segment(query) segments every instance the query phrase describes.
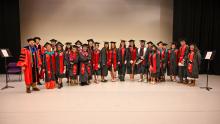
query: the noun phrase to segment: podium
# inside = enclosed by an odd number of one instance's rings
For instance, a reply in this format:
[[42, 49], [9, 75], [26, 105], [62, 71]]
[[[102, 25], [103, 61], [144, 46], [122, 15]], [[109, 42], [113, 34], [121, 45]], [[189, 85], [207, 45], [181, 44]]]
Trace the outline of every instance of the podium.
[[211, 62], [214, 58], [216, 52], [214, 51], [207, 51], [205, 55], [206, 55], [204, 59], [207, 60], [207, 77], [206, 86], [205, 87], [201, 87], [199, 88], [205, 89], [209, 91], [213, 88], [209, 87], [208, 83], [209, 84], [208, 80], [209, 81], [208, 79], [210, 66], [210, 60]]
[[6, 77], [5, 75], [6, 79], [6, 83], [5, 87], [4, 87], [0, 90], [3, 90], [9, 88], [15, 88], [13, 86], [9, 86], [8, 84], [8, 80], [7, 67], [7, 58], [12, 57], [11, 53], [10, 53], [9, 49], [0, 49], [0, 55], [3, 59], [4, 57], [5, 65], [5, 69]]

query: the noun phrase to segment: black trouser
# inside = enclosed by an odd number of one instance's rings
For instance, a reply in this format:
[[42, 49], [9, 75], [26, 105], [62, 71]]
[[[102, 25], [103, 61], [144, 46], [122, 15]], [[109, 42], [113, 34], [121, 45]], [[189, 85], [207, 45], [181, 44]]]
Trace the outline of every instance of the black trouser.
[[186, 80], [187, 76], [187, 67], [185, 66], [179, 66], [179, 76], [180, 82], [181, 80], [182, 82], [184, 77]]

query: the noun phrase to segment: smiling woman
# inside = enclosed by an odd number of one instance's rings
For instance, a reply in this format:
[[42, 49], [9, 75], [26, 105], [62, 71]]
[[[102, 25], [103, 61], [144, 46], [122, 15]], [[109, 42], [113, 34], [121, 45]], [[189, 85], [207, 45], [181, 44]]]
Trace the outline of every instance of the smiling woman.
[[[118, 41], [121, 39], [135, 39], [158, 40], [171, 41], [172, 35], [172, 14], [170, 15], [163, 16], [161, 10], [169, 12], [167, 13], [172, 13], [172, 0], [170, 0], [164, 4], [163, 0], [138, 0], [136, 2], [129, 0], [30, 0], [20, 0], [21, 29], [21, 38], [23, 42], [27, 37], [36, 35], [45, 38], [42, 40], [48, 40], [52, 38], [56, 38], [64, 42], [67, 41], [75, 41], [79, 39], [83, 41], [87, 39], [92, 37], [96, 40], [100, 41], [105, 40], [109, 40]], [[166, 22], [168, 19], [169, 23]]]

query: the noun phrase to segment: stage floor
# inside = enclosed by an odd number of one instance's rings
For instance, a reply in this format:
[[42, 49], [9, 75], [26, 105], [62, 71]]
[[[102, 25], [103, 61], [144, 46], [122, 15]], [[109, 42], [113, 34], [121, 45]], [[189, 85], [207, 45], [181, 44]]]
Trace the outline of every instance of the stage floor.
[[[11, 82], [10, 85], [16, 87], [12, 89], [0, 90], [0, 124], [77, 124], [150, 124], [220, 124], [220, 76], [210, 75], [210, 86], [214, 88], [210, 91], [198, 88], [201, 86], [205, 86], [206, 80], [206, 75], [200, 75], [200, 79], [197, 81], [197, 85], [195, 87], [191, 87], [181, 84], [170, 82], [161, 83], [156, 85], [146, 84], [148, 83], [141, 83], [136, 81], [132, 82], [128, 81], [124, 82], [112, 82], [96, 84], [92, 84], [88, 86], [66, 86], [61, 89], [46, 90], [43, 86], [40, 86], [41, 91], [28, 94], [25, 93], [25, 87], [24, 82]], [[0, 88], [5, 85], [4, 81], [5, 81], [4, 75], [0, 75]], [[139, 76], [136, 76], [137, 81]]]

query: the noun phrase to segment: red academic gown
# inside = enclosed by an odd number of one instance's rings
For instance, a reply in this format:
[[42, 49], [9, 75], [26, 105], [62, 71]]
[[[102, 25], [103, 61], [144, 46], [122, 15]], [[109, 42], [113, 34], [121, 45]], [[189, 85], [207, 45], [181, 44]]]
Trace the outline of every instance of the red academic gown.
[[[38, 72], [32, 72], [37, 70], [36, 69], [34, 70], [33, 66], [36, 66], [36, 68], [40, 68], [41, 64], [42, 64], [38, 50], [37, 52], [36, 50], [33, 54], [31, 51], [29, 46], [27, 46], [21, 49], [21, 53], [19, 59], [18, 63], [17, 61], [17, 66], [25, 67], [24, 73], [25, 83], [28, 87], [29, 86], [33, 83], [34, 79], [33, 81], [34, 78], [36, 82], [37, 80], [35, 79], [37, 79], [39, 75], [38, 76]], [[33, 75], [34, 74], [36, 75]], [[33, 77], [34, 76], [36, 77]]]
[[109, 59], [108, 57], [109, 61], [109, 65], [110, 69], [114, 69], [114, 71], [117, 71], [117, 49], [111, 49], [108, 54], [109, 54]]
[[98, 71], [100, 67], [99, 68], [100, 62], [100, 58], [101, 60], [100, 54], [100, 50], [94, 50], [93, 52], [92, 59], [93, 69], [94, 71]]
[[64, 63], [65, 59], [65, 55], [63, 51], [58, 51], [56, 52], [55, 53], [55, 58], [56, 64], [55, 62], [56, 66], [56, 76], [59, 78], [64, 78], [65, 76], [64, 67], [65, 65], [65, 61]]
[[158, 51], [156, 52], [154, 52], [150, 53], [149, 57], [149, 61], [150, 65], [149, 70], [151, 74], [152, 77], [158, 77], [159, 76], [160, 68], [160, 55]]
[[71, 51], [69, 56], [69, 60], [68, 60], [70, 63], [70, 67], [69, 74], [72, 79], [76, 79], [77, 78], [78, 70], [79, 69], [78, 66], [79, 65], [78, 62], [79, 57], [78, 52], [75, 52]]
[[45, 70], [45, 86], [47, 89], [51, 89], [55, 88], [55, 80], [56, 80], [55, 76], [56, 72], [55, 74], [56, 70], [55, 59], [55, 55], [53, 51], [52, 52], [48, 52], [46, 51], [43, 57], [43, 67]]

